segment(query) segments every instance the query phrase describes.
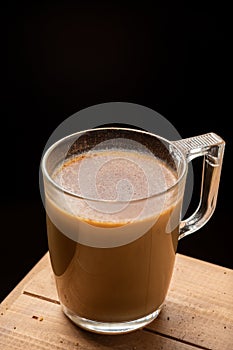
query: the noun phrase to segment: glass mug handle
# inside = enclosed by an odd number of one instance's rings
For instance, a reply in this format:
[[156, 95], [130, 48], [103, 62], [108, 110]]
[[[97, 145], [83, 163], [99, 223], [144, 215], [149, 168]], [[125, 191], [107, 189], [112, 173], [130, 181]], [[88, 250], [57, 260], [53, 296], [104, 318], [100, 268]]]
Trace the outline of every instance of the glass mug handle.
[[217, 198], [219, 184], [222, 164], [225, 145], [225, 143], [223, 139], [214, 133], [208, 133], [203, 135], [184, 139], [172, 142], [185, 156], [188, 162], [197, 157], [202, 156], [204, 157], [203, 166], [200, 200], [198, 207], [192, 215], [185, 220], [181, 221], [179, 239], [180, 239], [194, 232], [203, 226], [210, 218], [215, 210]]

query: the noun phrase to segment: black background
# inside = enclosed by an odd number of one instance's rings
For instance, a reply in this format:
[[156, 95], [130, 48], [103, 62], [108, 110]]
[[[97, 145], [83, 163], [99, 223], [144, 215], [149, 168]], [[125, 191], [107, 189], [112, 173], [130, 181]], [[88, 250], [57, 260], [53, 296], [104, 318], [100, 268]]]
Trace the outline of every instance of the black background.
[[189, 137], [213, 131], [223, 137], [227, 142], [217, 207], [214, 215], [205, 227], [179, 242], [178, 252], [228, 267], [233, 268], [231, 226], [232, 205], [231, 201], [232, 191], [231, 181], [232, 135], [228, 109], [229, 105], [227, 53], [228, 46], [224, 29], [226, 15], [218, 8], [150, 8], [143, 1], [141, 5], [118, 5], [108, 2], [76, 2], [36, 5], [10, 2], [4, 9], [3, 14], [8, 46], [3, 55], [6, 59], [6, 63], [3, 67], [3, 75], [7, 79], [2, 81], [2, 115], [1, 226], [1, 283], [0, 298], [4, 298], [47, 250], [47, 243], [44, 208], [40, 198], [38, 179], [40, 158], [46, 141], [57, 126], [64, 120], [79, 110], [95, 104], [114, 101], [138, 103], [153, 109], [160, 113], [174, 125], [182, 137]]

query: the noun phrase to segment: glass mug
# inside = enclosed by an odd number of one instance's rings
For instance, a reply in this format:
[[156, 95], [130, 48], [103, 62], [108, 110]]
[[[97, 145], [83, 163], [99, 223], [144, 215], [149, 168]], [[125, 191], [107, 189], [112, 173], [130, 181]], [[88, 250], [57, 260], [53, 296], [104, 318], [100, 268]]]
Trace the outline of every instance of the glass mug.
[[[216, 203], [225, 143], [218, 135], [211, 133], [176, 141], [169, 141], [159, 136], [147, 132], [124, 128], [98, 128], [75, 133], [58, 141], [49, 148], [43, 156], [41, 165], [43, 176], [49, 250], [59, 298], [63, 311], [76, 325], [93, 332], [109, 334], [126, 333], [142, 327], [154, 320], [158, 315], [164, 302], [169, 286], [173, 270], [178, 240], [202, 227], [213, 213]], [[184, 221], [180, 219], [188, 165], [192, 159], [199, 156], [204, 156], [200, 203], [193, 215]]]

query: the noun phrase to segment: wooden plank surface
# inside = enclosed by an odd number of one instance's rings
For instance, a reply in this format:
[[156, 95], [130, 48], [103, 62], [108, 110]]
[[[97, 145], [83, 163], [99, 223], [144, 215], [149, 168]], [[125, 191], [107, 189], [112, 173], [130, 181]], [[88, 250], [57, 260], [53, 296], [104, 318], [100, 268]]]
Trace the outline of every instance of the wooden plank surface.
[[63, 314], [58, 304], [22, 295], [12, 306], [5, 316], [4, 329], [0, 328], [0, 332], [4, 335], [0, 340], [0, 347], [5, 350], [14, 349], [28, 349], [32, 350], [47, 349], [74, 349], [78, 350], [83, 349], [132, 349], [143, 349], [147, 350], [156, 349], [165, 349], [171, 347], [171, 349], [194, 350], [195, 348], [186, 344], [181, 344], [175, 340], [168, 339], [152, 333], [144, 331], [137, 331], [128, 335], [112, 336], [98, 335], [83, 331], [71, 323]]
[[81, 330], [70, 322], [63, 314], [60, 308], [48, 255], [43, 258], [32, 271], [2, 303], [0, 313], [0, 348], [5, 350], [14, 349], [114, 349], [129, 349], [133, 350], [146, 349], [184, 349], [188, 350], [199, 349], [220, 349], [233, 350], [233, 271], [228, 269], [177, 254], [175, 269], [169, 292], [162, 312], [155, 321], [143, 329], [126, 335], [115, 336], [97, 335]]
[[228, 269], [184, 256], [178, 255], [176, 263], [175, 270], [167, 299], [166, 304], [159, 318], [146, 328], [154, 330], [159, 330], [159, 332], [185, 340], [210, 349], [229, 349], [233, 350], [233, 271]]

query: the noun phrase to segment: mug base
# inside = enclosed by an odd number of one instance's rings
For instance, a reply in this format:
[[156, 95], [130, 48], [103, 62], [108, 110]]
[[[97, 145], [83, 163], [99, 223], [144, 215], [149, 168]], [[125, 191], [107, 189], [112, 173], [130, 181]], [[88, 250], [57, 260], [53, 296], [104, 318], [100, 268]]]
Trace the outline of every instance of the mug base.
[[61, 304], [64, 314], [74, 323], [78, 326], [84, 329], [95, 333], [102, 334], [107, 334], [111, 335], [128, 333], [142, 328], [146, 325], [150, 323], [157, 318], [161, 310], [162, 305], [156, 310], [148, 315], [138, 319], [130, 321], [118, 322], [101, 322], [88, 319], [79, 316], [74, 313], [65, 306]]

